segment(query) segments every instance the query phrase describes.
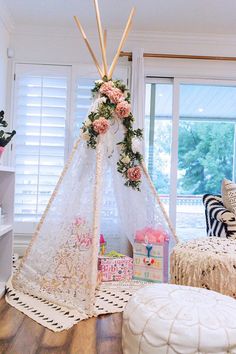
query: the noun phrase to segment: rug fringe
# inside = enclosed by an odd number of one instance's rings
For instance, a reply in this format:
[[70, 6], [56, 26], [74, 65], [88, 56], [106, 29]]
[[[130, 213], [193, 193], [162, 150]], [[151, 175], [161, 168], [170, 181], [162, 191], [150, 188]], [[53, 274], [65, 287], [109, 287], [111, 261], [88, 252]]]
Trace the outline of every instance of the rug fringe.
[[[63, 330], [70, 329], [73, 325], [78, 323], [83, 320], [92, 317], [87, 314], [76, 310], [72, 310], [58, 305], [36, 296], [28, 295], [14, 289], [10, 280], [7, 285], [6, 302], [32, 319], [41, 325], [55, 332], [58, 332]], [[93, 316], [96, 317], [99, 315], [111, 313], [122, 312], [130, 297], [140, 288], [148, 285], [146, 283], [135, 281], [130, 281], [128, 282], [111, 282], [101, 283], [99, 287], [97, 288], [95, 298], [94, 312]]]

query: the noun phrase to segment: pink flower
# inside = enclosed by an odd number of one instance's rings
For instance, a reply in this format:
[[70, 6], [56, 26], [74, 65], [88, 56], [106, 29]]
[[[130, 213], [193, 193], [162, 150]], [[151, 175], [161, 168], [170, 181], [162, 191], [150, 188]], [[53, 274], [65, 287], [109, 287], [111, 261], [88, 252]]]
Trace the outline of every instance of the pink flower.
[[100, 90], [100, 93], [105, 95], [108, 96], [110, 91], [114, 88], [114, 85], [112, 81], [107, 81], [109, 82], [104, 82], [101, 86], [99, 92]]
[[115, 110], [116, 113], [119, 118], [125, 118], [129, 116], [131, 109], [131, 108], [130, 104], [126, 101], [122, 101], [118, 103]]
[[119, 102], [124, 100], [124, 96], [121, 90], [117, 88], [114, 88], [108, 92], [108, 96], [111, 102], [115, 104], [118, 104]]
[[109, 123], [107, 119], [103, 117], [100, 117], [100, 118], [96, 120], [92, 123], [94, 131], [99, 134], [105, 134], [109, 128]]
[[134, 166], [136, 167], [129, 168], [127, 172], [127, 176], [129, 180], [134, 181], [139, 181], [141, 178], [141, 170], [139, 166]]
[[3, 153], [5, 149], [4, 147], [0, 146], [0, 158]]
[[115, 87], [112, 81], [108, 81], [108, 82], [103, 83], [100, 88], [100, 93], [107, 96], [110, 100], [112, 103], [116, 104], [120, 102], [122, 100], [124, 100], [124, 95], [121, 90]]

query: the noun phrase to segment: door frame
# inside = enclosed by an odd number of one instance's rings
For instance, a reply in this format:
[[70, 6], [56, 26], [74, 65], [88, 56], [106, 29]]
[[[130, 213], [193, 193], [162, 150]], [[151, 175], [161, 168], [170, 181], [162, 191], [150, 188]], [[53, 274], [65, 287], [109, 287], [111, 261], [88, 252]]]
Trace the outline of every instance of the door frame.
[[[202, 85], [217, 86], [232, 86], [236, 87], [236, 81], [227, 79], [216, 79], [198, 78], [168, 77], [146, 76], [145, 79], [145, 85], [149, 83], [164, 84], [172, 83], [173, 86], [172, 91], [172, 123], [171, 146], [170, 175], [169, 205], [169, 215], [172, 225], [176, 231], [177, 202], [177, 192], [178, 170], [178, 139], [179, 133], [180, 111], [180, 88], [182, 84]], [[233, 179], [236, 180], [236, 123], [235, 125], [234, 153], [233, 172]]]

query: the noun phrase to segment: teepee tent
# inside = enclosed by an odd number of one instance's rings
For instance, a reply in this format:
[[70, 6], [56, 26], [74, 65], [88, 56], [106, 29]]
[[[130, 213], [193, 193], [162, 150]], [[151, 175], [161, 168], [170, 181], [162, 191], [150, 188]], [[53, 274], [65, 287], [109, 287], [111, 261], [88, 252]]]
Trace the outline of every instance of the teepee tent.
[[[61, 309], [69, 309], [73, 313], [71, 317], [75, 316], [75, 310], [81, 319], [96, 315], [95, 300], [98, 282], [97, 262], [99, 249], [99, 234], [109, 235], [110, 239], [109, 243], [112, 250], [112, 241], [122, 235], [118, 251], [123, 251], [125, 247], [124, 243], [126, 239], [132, 243], [137, 232], [148, 227], [162, 231], [169, 238], [171, 247], [176, 243], [177, 239], [172, 229], [168, 218], [149, 176], [138, 148], [138, 141], [143, 137], [140, 129], [133, 130], [134, 117], [130, 111], [130, 96], [128, 90], [122, 82], [112, 80], [112, 75], [130, 28], [134, 12], [133, 8], [116, 54], [109, 70], [107, 66], [106, 51], [106, 41], [102, 28], [97, 0], [95, 1], [98, 29], [103, 62], [102, 68], [98, 63], [79, 20], [75, 17], [77, 25], [80, 30], [100, 75], [102, 79], [96, 82], [93, 90], [94, 100], [86, 119], [81, 130], [81, 135], [76, 143], [32, 239], [31, 243], [17, 271], [13, 277], [7, 301], [24, 312], [28, 307], [22, 305], [26, 299], [22, 300], [17, 304], [12, 302], [15, 295], [24, 294], [22, 298], [26, 296], [38, 299], [43, 303], [54, 304]], [[106, 308], [104, 312], [117, 312]], [[117, 292], [120, 284], [116, 283], [115, 287]], [[59, 326], [56, 330], [68, 327]], [[40, 318], [34, 318], [40, 322]]]

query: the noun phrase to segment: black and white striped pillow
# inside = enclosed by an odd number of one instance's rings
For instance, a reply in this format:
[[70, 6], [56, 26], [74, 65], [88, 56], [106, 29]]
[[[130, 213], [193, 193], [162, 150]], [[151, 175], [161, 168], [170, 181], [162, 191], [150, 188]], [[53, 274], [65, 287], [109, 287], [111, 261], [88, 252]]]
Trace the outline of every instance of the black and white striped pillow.
[[205, 211], [207, 231], [207, 236], [228, 237], [232, 237], [236, 238], [236, 217], [234, 214], [224, 207], [222, 199], [220, 195], [213, 195], [207, 194], [203, 196], [203, 203], [205, 207]]

